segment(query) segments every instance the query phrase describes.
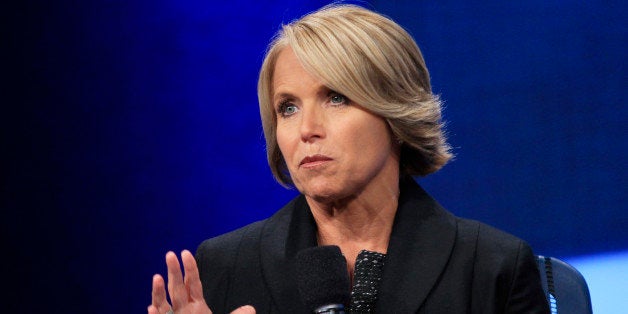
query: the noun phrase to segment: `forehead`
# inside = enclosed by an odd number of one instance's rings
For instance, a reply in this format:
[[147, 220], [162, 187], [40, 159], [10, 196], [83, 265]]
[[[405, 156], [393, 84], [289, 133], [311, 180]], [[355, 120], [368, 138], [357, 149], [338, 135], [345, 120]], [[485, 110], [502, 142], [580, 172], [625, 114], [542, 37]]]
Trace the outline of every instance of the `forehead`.
[[277, 54], [275, 65], [275, 73], [288, 69], [296, 67], [301, 67], [301, 64], [293, 50], [290, 46], [288, 46], [281, 49]]
[[321, 82], [305, 70], [298, 58], [290, 47], [286, 47], [279, 52], [275, 63], [272, 80], [273, 91], [272, 89], [273, 98], [276, 98], [280, 94], [297, 92], [304, 89], [321, 88]]

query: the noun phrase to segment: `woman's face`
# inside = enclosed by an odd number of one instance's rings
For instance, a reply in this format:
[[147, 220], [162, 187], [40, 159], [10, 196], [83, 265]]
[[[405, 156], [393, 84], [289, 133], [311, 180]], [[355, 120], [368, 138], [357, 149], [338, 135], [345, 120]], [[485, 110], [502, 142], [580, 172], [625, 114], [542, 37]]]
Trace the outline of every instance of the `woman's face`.
[[391, 182], [398, 182], [399, 172], [398, 154], [391, 140], [391, 133], [384, 119], [368, 112], [342, 95], [326, 87], [303, 68], [290, 48], [285, 48], [280, 53], [276, 62], [273, 80], [273, 96], [272, 101], [277, 117], [277, 141], [295, 186], [301, 193], [319, 202], [334, 202], [358, 196], [366, 190], [389, 189]]

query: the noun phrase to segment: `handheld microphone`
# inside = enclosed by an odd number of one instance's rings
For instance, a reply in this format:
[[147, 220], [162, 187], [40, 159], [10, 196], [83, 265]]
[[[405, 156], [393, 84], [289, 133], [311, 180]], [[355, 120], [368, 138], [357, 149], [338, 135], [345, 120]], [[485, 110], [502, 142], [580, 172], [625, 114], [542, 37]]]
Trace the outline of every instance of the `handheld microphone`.
[[302, 250], [296, 254], [296, 260], [298, 288], [303, 301], [308, 309], [313, 313], [318, 314], [345, 314], [345, 304], [349, 304], [350, 294], [350, 284], [348, 275], [346, 258], [342, 255], [339, 246], [320, 246]]

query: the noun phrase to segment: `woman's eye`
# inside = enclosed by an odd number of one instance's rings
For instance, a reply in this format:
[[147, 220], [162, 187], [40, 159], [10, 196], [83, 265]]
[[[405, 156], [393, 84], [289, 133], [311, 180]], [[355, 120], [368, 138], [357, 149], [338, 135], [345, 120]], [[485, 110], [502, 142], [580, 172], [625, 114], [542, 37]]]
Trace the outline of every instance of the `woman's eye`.
[[331, 103], [336, 105], [347, 104], [348, 102], [348, 101], [347, 97], [341, 94], [336, 93], [332, 93], [330, 96], [330, 101]]
[[279, 105], [278, 112], [281, 116], [288, 116], [292, 115], [298, 111], [298, 107], [295, 105], [288, 103], [283, 103]]

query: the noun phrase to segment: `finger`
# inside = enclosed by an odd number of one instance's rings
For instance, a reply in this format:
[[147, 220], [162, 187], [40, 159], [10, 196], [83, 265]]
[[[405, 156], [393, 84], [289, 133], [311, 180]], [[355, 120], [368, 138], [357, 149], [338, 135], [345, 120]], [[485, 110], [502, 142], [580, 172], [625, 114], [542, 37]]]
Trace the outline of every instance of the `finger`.
[[[170, 309], [170, 305], [166, 298], [165, 284], [162, 276], [158, 274], [153, 276], [152, 287], [152, 302], [148, 309], [150, 314], [155, 314], [160, 312], [163, 313]], [[151, 306], [153, 309], [154, 313], [151, 312]]]
[[200, 279], [197, 265], [194, 257], [191, 252], [187, 250], [182, 250], [181, 257], [185, 272], [185, 282], [190, 298], [195, 301], [204, 301], [203, 296], [202, 285]]
[[148, 306], [147, 310], [148, 314], [159, 314], [159, 312], [155, 306], [151, 304], [151, 305]]
[[170, 251], [166, 255], [166, 262], [168, 270], [168, 290], [172, 304], [173, 309], [177, 309], [187, 302], [188, 298], [187, 290], [184, 285], [182, 273], [177, 255]]
[[256, 314], [256, 310], [251, 306], [250, 305], [247, 305], [240, 307], [231, 312], [231, 314]]

